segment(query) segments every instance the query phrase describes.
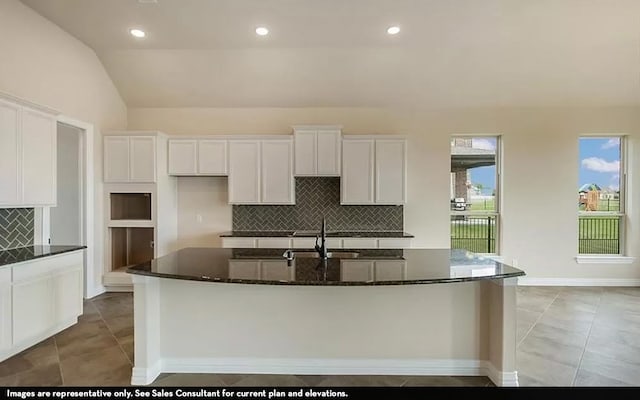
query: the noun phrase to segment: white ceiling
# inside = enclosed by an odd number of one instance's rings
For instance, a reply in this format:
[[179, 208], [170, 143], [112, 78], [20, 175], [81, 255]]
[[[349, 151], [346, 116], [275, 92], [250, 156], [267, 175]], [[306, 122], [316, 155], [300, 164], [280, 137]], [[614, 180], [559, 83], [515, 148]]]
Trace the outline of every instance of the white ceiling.
[[[158, 4], [141, 4], [136, 0], [21, 0], [95, 50], [129, 107], [395, 106], [440, 107], [532, 106], [589, 106], [640, 105], [640, 0], [189, 0], [158, 0]], [[142, 27], [149, 37], [138, 41], [127, 33], [131, 27]], [[267, 37], [256, 37], [254, 28], [263, 24], [271, 30]], [[403, 28], [397, 36], [386, 35], [386, 27], [396, 24]]]

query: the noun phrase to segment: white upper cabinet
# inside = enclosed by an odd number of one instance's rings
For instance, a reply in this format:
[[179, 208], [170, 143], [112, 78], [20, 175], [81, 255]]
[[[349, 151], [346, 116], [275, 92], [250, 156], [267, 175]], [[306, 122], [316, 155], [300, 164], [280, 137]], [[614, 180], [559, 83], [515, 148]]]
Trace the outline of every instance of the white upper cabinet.
[[44, 112], [9, 101], [0, 100], [0, 207], [51, 206], [56, 206], [56, 118], [53, 114]]
[[363, 205], [376, 204], [397, 205], [406, 203], [407, 186], [406, 181], [407, 157], [406, 138], [387, 138], [355, 137], [351, 136], [343, 138], [342, 155], [341, 204]]
[[20, 138], [19, 134], [20, 116], [20, 106], [0, 100], [0, 201], [0, 206], [12, 206], [16, 205], [20, 202], [19, 151]]
[[197, 158], [197, 140], [175, 139], [170, 139], [168, 142], [168, 173], [171, 175], [196, 175], [198, 167]]
[[168, 169], [169, 175], [184, 176], [220, 176], [227, 175], [227, 140], [209, 139], [171, 139], [169, 142]]
[[133, 133], [130, 135], [104, 135], [104, 181], [107, 183], [152, 183], [156, 182], [157, 174], [157, 166], [158, 146], [159, 144], [157, 134], [142, 135]]
[[403, 204], [406, 202], [406, 139], [382, 139], [375, 141], [375, 204], [390, 204], [388, 205]]
[[228, 174], [227, 167], [227, 147], [228, 145], [226, 140], [220, 140], [207, 139], [198, 141], [198, 175], [210, 175], [215, 176]]
[[290, 139], [284, 140], [264, 140], [261, 144], [261, 181], [262, 185], [261, 200], [261, 204], [295, 204], [295, 184], [293, 176], [293, 145]]
[[337, 126], [300, 126], [294, 127], [295, 149], [295, 176], [340, 176], [341, 148], [341, 127]]
[[374, 204], [374, 154], [375, 144], [374, 140], [354, 140], [344, 139], [342, 145], [342, 165], [341, 188], [341, 204], [355, 204], [359, 205]]
[[229, 204], [295, 204], [293, 169], [293, 144], [291, 139], [266, 139], [264, 140], [230, 140], [229, 145]]
[[228, 194], [230, 204], [260, 204], [261, 199], [260, 192], [261, 185], [260, 180], [260, 140], [243, 140], [233, 141], [229, 141], [229, 163]]

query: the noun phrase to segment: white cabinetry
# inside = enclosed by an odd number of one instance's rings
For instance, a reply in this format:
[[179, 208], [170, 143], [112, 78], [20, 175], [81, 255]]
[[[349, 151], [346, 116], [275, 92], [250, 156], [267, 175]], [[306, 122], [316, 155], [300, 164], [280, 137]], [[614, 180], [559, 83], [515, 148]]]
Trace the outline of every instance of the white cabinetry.
[[76, 323], [78, 316], [82, 314], [82, 283], [83, 257], [82, 250], [17, 264], [0, 268], [0, 361], [7, 358]]
[[342, 153], [341, 199], [341, 204], [354, 204], [361, 205], [374, 204], [374, 148], [375, 142], [372, 140], [348, 140], [343, 140]]
[[406, 279], [406, 260], [341, 260], [340, 265], [340, 281], [394, 281]]
[[229, 279], [235, 279], [258, 280], [281, 281], [289, 281], [295, 279], [295, 268], [292, 262], [290, 265], [287, 261], [273, 260], [235, 260], [233, 259], [229, 261]]
[[[311, 237], [295, 237], [293, 238], [285, 237], [222, 237], [222, 248], [281, 248], [304, 249], [314, 249], [316, 239]], [[331, 249], [406, 249], [411, 248], [411, 244], [412, 238], [407, 237], [403, 238], [375, 238], [349, 237], [341, 238], [331, 237], [326, 239], [326, 248]]]
[[157, 175], [156, 168], [157, 164], [158, 142], [155, 134], [148, 135], [131, 133], [133, 134], [104, 135], [104, 181], [107, 183], [152, 183], [156, 181]]
[[342, 154], [341, 204], [359, 205], [382, 204], [393, 205], [404, 204], [406, 200], [406, 139], [400, 138], [374, 138], [363, 136], [359, 137], [350, 136], [343, 139]]
[[56, 206], [56, 120], [55, 115], [8, 101], [0, 100], [0, 188], [0, 207]]
[[168, 171], [169, 175], [182, 176], [220, 176], [227, 175], [227, 140], [205, 139], [170, 139], [168, 144], [169, 148], [168, 159]]
[[267, 139], [265, 140], [232, 140], [229, 144], [229, 204], [295, 204], [293, 169], [293, 148], [291, 139]]
[[341, 126], [294, 126], [295, 150], [295, 176], [340, 176], [341, 150]]

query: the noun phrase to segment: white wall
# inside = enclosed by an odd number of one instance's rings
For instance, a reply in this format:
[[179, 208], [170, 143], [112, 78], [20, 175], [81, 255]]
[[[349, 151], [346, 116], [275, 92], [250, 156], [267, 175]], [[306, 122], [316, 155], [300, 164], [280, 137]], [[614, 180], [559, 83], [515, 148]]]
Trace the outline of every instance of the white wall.
[[82, 210], [81, 197], [81, 166], [80, 155], [82, 130], [63, 124], [57, 123], [57, 206], [50, 209], [50, 231], [51, 245], [65, 245], [82, 244], [81, 214]]
[[94, 52], [88, 47], [17, 0], [1, 0], [0, 5], [0, 91], [43, 105], [56, 109], [66, 116], [95, 125], [96, 135], [94, 142], [96, 218], [95, 231], [95, 243], [89, 243], [95, 248], [94, 260], [97, 273], [95, 285], [100, 284], [103, 261], [102, 245], [103, 241], [102, 222], [102, 141], [100, 137], [100, 131], [126, 128], [127, 109], [119, 94]]
[[[405, 207], [405, 230], [416, 235], [415, 245], [433, 248], [449, 247], [450, 134], [503, 134], [504, 155], [502, 229], [502, 254], [509, 263], [514, 260], [531, 278], [640, 278], [640, 258], [630, 265], [576, 264], [577, 242], [577, 211], [575, 203], [575, 189], [578, 183], [578, 138], [583, 133], [613, 133], [630, 134], [631, 160], [640, 158], [640, 108], [615, 108], [534, 108], [526, 109], [426, 110], [355, 108], [255, 108], [233, 109], [183, 108], [129, 108], [128, 120], [130, 129], [158, 129], [174, 135], [263, 133], [267, 134], [291, 134], [291, 125], [308, 123], [343, 124], [345, 134], [385, 133], [406, 135], [409, 139], [408, 203]], [[231, 228], [230, 210], [219, 186], [217, 194], [205, 194], [207, 181], [192, 181], [187, 184], [180, 177], [179, 190], [179, 207], [181, 215], [193, 213], [192, 208], [203, 210], [210, 206], [212, 215], [219, 217], [218, 231], [213, 232], [200, 225], [181, 222], [179, 233], [181, 244], [208, 242], [203, 236], [218, 233]], [[627, 241], [628, 255], [640, 257], [640, 211], [636, 211], [640, 196], [640, 174], [634, 174], [629, 183], [629, 217]], [[542, 200], [540, 196], [552, 196], [552, 201]]]

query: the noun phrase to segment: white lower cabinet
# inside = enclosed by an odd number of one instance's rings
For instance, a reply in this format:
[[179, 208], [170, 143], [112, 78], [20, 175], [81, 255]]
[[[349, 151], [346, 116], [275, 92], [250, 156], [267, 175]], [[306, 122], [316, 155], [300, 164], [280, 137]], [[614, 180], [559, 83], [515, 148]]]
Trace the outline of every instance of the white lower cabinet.
[[374, 281], [387, 281], [402, 280], [406, 279], [406, 260], [376, 260], [374, 268]]
[[255, 260], [233, 259], [229, 261], [229, 279], [235, 279], [258, 280], [283, 281], [289, 281], [295, 279], [295, 268], [286, 261], [274, 260]]
[[291, 247], [291, 243], [290, 239], [286, 238], [278, 238], [273, 237], [269, 238], [257, 238], [257, 248], [276, 248], [287, 249]]
[[378, 239], [374, 238], [343, 238], [343, 248], [348, 249], [373, 249], [378, 247]]
[[82, 250], [0, 268], [0, 361], [5, 359], [74, 324], [82, 313], [83, 259]]
[[374, 265], [374, 261], [368, 260], [341, 260], [340, 265], [340, 281], [373, 281]]
[[254, 260], [229, 260], [229, 273], [228, 275], [230, 279], [244, 279], [255, 280], [259, 279], [260, 273], [259, 269], [260, 267], [260, 261]]
[[236, 237], [222, 237], [222, 248], [256, 248], [256, 238]]
[[[291, 239], [284, 237], [264, 237], [260, 238], [242, 237], [222, 237], [222, 248], [281, 248], [304, 249], [314, 249], [316, 241], [315, 237], [296, 237]], [[358, 237], [334, 238], [326, 238], [326, 248], [331, 249], [406, 249], [411, 248], [411, 238], [366, 238]]]

